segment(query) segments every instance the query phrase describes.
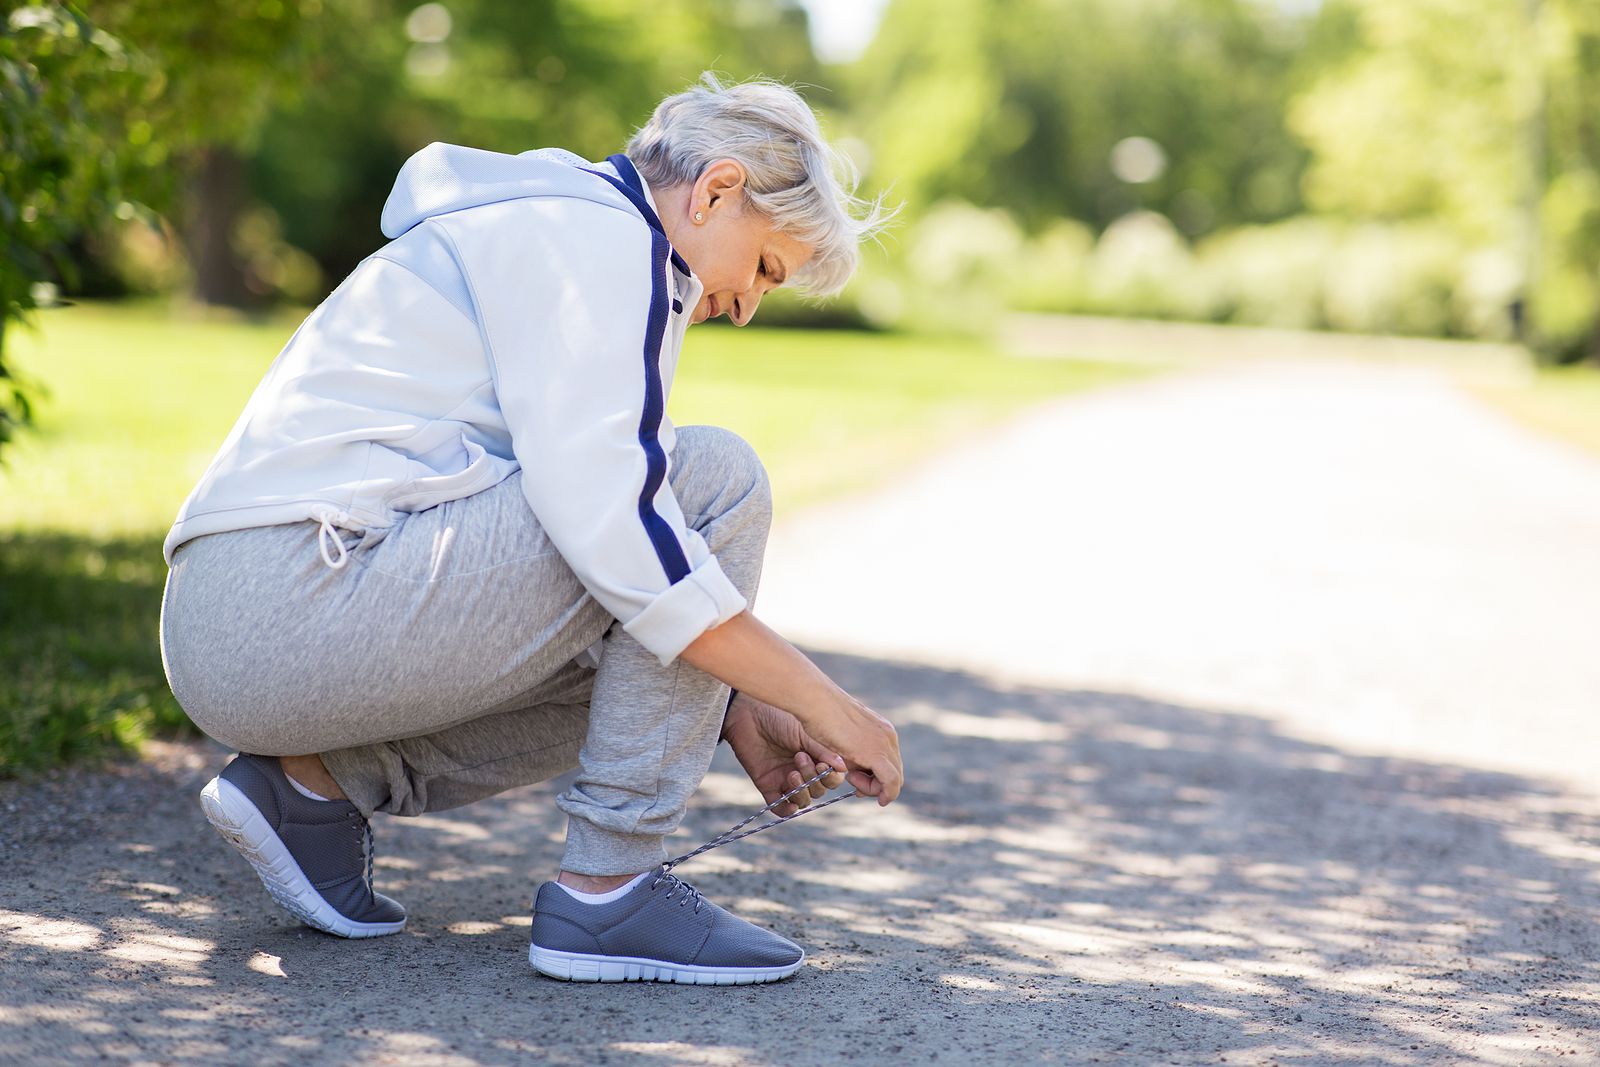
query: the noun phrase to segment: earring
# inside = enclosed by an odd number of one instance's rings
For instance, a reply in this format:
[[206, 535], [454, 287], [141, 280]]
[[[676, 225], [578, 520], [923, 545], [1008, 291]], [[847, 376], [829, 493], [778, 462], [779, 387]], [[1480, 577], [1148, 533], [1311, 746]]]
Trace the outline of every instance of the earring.
[[704, 216], [703, 212], [697, 211], [694, 216], [694, 220], [698, 223], [704, 221]]

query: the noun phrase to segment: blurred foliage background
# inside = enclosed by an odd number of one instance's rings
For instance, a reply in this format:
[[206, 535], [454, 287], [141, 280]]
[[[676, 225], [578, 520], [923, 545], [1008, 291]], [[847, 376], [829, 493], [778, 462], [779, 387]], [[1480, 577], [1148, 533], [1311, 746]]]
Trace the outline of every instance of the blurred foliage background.
[[[837, 455], [894, 459], [943, 431], [998, 418], [1030, 399], [1135, 372], [1061, 361], [1005, 361], [990, 338], [1015, 312], [1087, 314], [1518, 342], [1547, 370], [1515, 400], [1573, 439], [1600, 446], [1600, 0], [660, 0], [218, 0], [202, 5], [135, 0], [0, 0], [0, 665], [0, 772], [133, 743], [149, 729], [181, 727], [153, 640], [164, 526], [292, 324], [382, 242], [377, 218], [396, 171], [409, 154], [436, 139], [510, 152], [556, 144], [596, 159], [618, 150], [660, 99], [712, 69], [736, 79], [765, 74], [798, 86], [864, 174], [864, 189], [905, 207], [842, 299], [816, 307], [781, 294], [762, 303], [762, 322], [798, 328], [850, 327], [877, 335], [768, 334], [760, 362], [741, 358], [715, 330], [695, 340], [702, 370], [674, 390], [675, 414], [763, 413], [747, 432], [808, 497], [839, 489]], [[61, 302], [85, 303], [51, 322], [48, 351], [19, 326]], [[823, 16], [858, 20], [841, 46]], [[36, 408], [40, 432], [17, 439]]]
[[659, 98], [712, 67], [737, 78], [766, 73], [803, 86], [866, 174], [866, 185], [908, 205], [901, 224], [843, 302], [824, 310], [783, 303], [773, 315], [791, 322], [982, 332], [1006, 309], [1101, 313], [1373, 332], [1525, 340], [1549, 362], [1596, 359], [1600, 344], [1600, 10], [1595, 0], [1198, 0], [891, 0], [859, 55], [818, 58], [805, 6], [790, 0], [446, 0], [418, 5], [400, 0], [231, 0], [202, 6], [90, 0], [10, 6], [0, 56], [6, 99], [0, 215], [7, 228], [6, 317], [28, 308], [41, 280], [80, 296], [181, 290], [210, 305], [315, 301], [381, 242], [375, 219], [396, 169], [409, 153], [438, 138], [512, 152], [555, 143], [597, 158], [617, 149]]

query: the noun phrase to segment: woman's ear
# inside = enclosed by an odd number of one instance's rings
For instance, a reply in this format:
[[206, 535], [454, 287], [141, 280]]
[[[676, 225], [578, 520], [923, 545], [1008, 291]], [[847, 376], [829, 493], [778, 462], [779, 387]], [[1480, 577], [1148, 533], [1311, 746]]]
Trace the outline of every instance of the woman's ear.
[[714, 162], [705, 169], [696, 183], [696, 203], [705, 205], [708, 210], [726, 197], [729, 203], [737, 203], [741, 200], [747, 177], [744, 167], [737, 160], [726, 158]]

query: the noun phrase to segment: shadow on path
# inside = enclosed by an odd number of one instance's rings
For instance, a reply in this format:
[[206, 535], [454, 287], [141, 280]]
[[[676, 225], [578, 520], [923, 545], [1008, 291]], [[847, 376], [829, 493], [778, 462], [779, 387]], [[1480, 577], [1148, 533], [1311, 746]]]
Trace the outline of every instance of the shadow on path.
[[[1283, 736], [1267, 720], [1104, 693], [1009, 686], [971, 674], [836, 655], [816, 656], [831, 676], [899, 724], [913, 784], [899, 804], [879, 812], [858, 801], [694, 860], [684, 872], [712, 897], [801, 941], [813, 958], [795, 979], [769, 987], [572, 986], [535, 977], [525, 965], [528, 895], [560, 858], [562, 827], [548, 782], [465, 809], [378, 824], [380, 884], [412, 909], [404, 935], [349, 943], [308, 931], [271, 909], [249, 871], [204, 825], [193, 796], [221, 759], [206, 743], [162, 747], [146, 764], [0, 788], [0, 1061], [83, 1060], [432, 1063], [796, 1063], [941, 1061], [1408, 1064], [1431, 1062], [1594, 1062], [1600, 1034], [1600, 802], [1535, 780], [1444, 765], [1364, 756]], [[752, 810], [754, 793], [722, 751], [679, 839], [687, 848]]]

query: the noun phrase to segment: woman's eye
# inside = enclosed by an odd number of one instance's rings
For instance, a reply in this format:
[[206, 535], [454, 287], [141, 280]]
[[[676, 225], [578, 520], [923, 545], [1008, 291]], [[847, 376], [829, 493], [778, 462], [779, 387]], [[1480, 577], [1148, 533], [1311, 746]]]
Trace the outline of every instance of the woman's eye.
[[759, 260], [758, 266], [759, 273], [764, 276], [768, 274], [765, 262], [764, 257]]

